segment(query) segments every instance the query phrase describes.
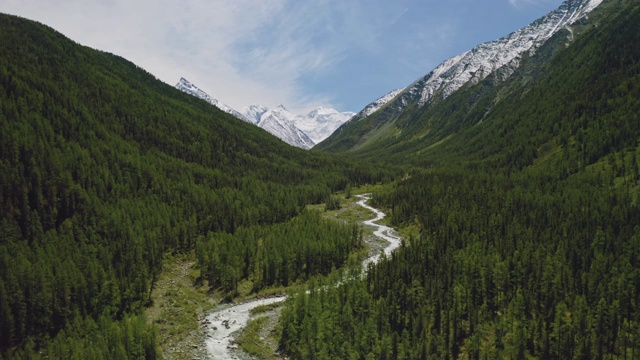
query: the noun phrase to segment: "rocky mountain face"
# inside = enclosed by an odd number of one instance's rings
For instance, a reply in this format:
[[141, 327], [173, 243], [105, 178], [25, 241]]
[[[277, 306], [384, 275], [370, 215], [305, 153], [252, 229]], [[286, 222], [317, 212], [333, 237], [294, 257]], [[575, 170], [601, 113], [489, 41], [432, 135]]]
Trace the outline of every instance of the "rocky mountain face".
[[[405, 90], [404, 88], [400, 89], [393, 90], [387, 94], [377, 99], [368, 105], [349, 120], [350, 121], [354, 122], [364, 118], [374, 113], [391, 101], [397, 96]], [[403, 104], [402, 109], [407, 104]]]

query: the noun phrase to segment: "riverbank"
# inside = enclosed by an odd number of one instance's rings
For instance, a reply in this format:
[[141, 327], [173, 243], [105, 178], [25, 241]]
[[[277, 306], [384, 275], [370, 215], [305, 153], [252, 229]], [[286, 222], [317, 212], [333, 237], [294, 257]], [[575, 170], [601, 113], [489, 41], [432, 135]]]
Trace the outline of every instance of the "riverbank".
[[[240, 334], [239, 330], [247, 326], [251, 318], [251, 309], [262, 305], [275, 303], [284, 301], [285, 296], [267, 299], [256, 300], [214, 311], [207, 317], [211, 324], [220, 323], [225, 328], [209, 327], [207, 333], [206, 345], [208, 356], [213, 359], [251, 359], [249, 355], [238, 349], [237, 339]], [[368, 195], [358, 195], [352, 200], [358, 206], [368, 211], [371, 216], [366, 219], [359, 219], [365, 226], [373, 230], [373, 240], [382, 239], [386, 244], [384, 251], [387, 255], [401, 245], [401, 238], [392, 228], [376, 223], [386, 217], [383, 212], [366, 204]], [[364, 260], [363, 264], [375, 263], [379, 260], [380, 252], [374, 250], [372, 255]], [[274, 353], [276, 349], [268, 349], [265, 353]], [[265, 321], [260, 319], [258, 321]]]
[[163, 270], [153, 288], [151, 297], [153, 301], [152, 305], [144, 311], [148, 322], [153, 323], [157, 331], [158, 343], [164, 359], [206, 359], [206, 350], [203, 344], [205, 334], [199, 320], [202, 315], [214, 309], [217, 303], [217, 297], [212, 295], [207, 284], [198, 284], [199, 272], [196, 265], [196, 258], [194, 252], [174, 255], [166, 254], [164, 258]]

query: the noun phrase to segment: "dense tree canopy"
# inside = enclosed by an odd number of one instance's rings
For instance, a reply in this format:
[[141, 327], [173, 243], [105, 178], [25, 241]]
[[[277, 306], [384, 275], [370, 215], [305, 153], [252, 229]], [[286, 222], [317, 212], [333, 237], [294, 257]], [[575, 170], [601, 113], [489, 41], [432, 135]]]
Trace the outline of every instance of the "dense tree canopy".
[[[384, 181], [392, 173], [294, 149], [258, 128], [237, 119], [200, 100], [175, 90], [122, 58], [80, 46], [43, 25], [7, 15], [0, 15], [0, 172], [0, 354], [19, 357], [17, 349], [37, 350], [49, 344], [52, 352], [67, 351], [77, 358], [94, 358], [101, 353], [106, 358], [152, 356], [156, 349], [152, 331], [135, 314], [150, 301], [151, 286], [162, 267], [163, 252], [194, 250], [197, 240], [219, 236], [223, 247], [222, 233], [234, 234], [237, 230], [288, 222], [302, 212], [306, 204], [326, 201], [331, 193], [348, 185]], [[317, 233], [335, 231], [325, 224], [316, 224]], [[352, 234], [339, 230], [348, 242]], [[341, 263], [328, 253], [334, 266]], [[339, 247], [340, 256], [350, 248]]]

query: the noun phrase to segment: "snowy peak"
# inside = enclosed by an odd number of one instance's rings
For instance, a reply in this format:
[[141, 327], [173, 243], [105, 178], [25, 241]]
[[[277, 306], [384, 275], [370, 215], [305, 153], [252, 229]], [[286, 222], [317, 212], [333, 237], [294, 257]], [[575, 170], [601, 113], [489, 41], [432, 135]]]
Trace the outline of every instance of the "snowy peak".
[[212, 104], [217, 106], [219, 101], [213, 98], [205, 92], [184, 78], [182, 76], [179, 81], [175, 86], [178, 89], [186, 93], [190, 94], [199, 98], [207, 101]]
[[292, 114], [282, 105], [272, 109], [259, 105], [251, 105], [243, 109], [243, 115], [247, 118], [251, 119], [253, 123], [262, 128], [286, 142], [292, 145], [305, 149], [309, 149], [315, 145], [314, 141], [294, 124], [292, 120], [296, 116]]
[[519, 65], [522, 55], [526, 53], [532, 55], [539, 47], [560, 30], [568, 27], [583, 18], [604, 0], [568, 0], [555, 10], [529, 25], [500, 39], [479, 45], [471, 50], [447, 60], [441, 64], [428, 74], [407, 88], [407, 92], [414, 96], [419, 95], [418, 105], [421, 106], [432, 101], [438, 96], [444, 99], [468, 83], [477, 83], [485, 78], [490, 74], [497, 72], [500, 79], [505, 79], [511, 75]]
[[[349, 119], [348, 122], [356, 122], [367, 117], [377, 111], [396, 98], [400, 94], [406, 89], [396, 89], [381, 97], [377, 99], [368, 105], [362, 110]], [[396, 110], [400, 111], [405, 107], [403, 107]], [[402, 105], [406, 105], [406, 102], [402, 102]]]
[[242, 120], [258, 126], [291, 145], [305, 149], [309, 149], [315, 145], [312, 140], [292, 123], [290, 119], [294, 117], [286, 109], [282, 104], [275, 109], [269, 109], [266, 107], [258, 105], [252, 105], [243, 109], [243, 114], [227, 106], [218, 100], [212, 97], [189, 81], [182, 77], [175, 87], [180, 90], [204, 100], [212, 104], [221, 110], [230, 114]]
[[298, 115], [291, 113], [283, 104], [271, 109], [261, 105], [252, 105], [244, 107], [240, 113], [215, 99], [186, 79], [182, 77], [175, 87], [180, 90], [209, 102], [220, 109], [242, 120], [261, 127], [277, 137], [291, 145], [305, 149], [309, 149], [318, 142], [324, 139], [355, 114], [351, 112], [341, 113], [332, 108], [320, 107], [311, 111], [306, 115]]
[[268, 131], [291, 145], [305, 149], [309, 149], [316, 144], [302, 131], [296, 127], [294, 123], [287, 118], [283, 111], [277, 111], [277, 109], [273, 109], [264, 113], [261, 117], [258, 126]]
[[254, 124], [258, 124], [260, 121], [261, 116], [269, 110], [268, 108], [260, 105], [251, 105], [243, 108], [242, 113], [246, 117], [250, 120], [252, 120], [250, 122]]
[[221, 110], [234, 116], [242, 120], [248, 122], [252, 122], [244, 116], [244, 115], [228, 106], [216, 99], [212, 97], [204, 91], [199, 88], [185, 78], [181, 77], [179, 82], [174, 86], [179, 90], [204, 100], [215, 106]]
[[355, 115], [353, 112], [339, 112], [335, 109], [324, 107], [320, 107], [311, 111], [305, 115], [297, 115], [292, 120], [296, 126], [305, 132], [316, 143], [318, 143], [330, 136], [335, 130]]
[[[497, 40], [481, 44], [470, 50], [448, 59], [404, 89], [395, 90], [369, 104], [340, 128], [327, 140], [322, 142], [320, 148], [331, 151], [344, 151], [354, 147], [363, 148], [381, 139], [391, 139], [392, 128], [381, 125], [391, 123], [401, 118], [402, 124], [412, 122], [420, 112], [425, 110], [435, 102], [444, 99], [465, 86], [476, 84], [490, 76], [491, 81], [498, 83], [506, 80], [513, 75], [524, 57], [533, 55], [550, 39], [557, 34], [564, 35], [561, 31], [566, 28], [567, 40], [571, 42], [573, 34], [571, 26], [583, 19], [605, 0], [567, 0], [558, 8], [525, 27]], [[403, 129], [396, 128], [398, 135]]]
[[299, 147], [308, 148], [330, 136], [337, 128], [351, 118], [356, 113], [350, 112], [339, 112], [333, 108], [321, 107], [314, 109], [305, 115], [292, 114], [283, 104], [271, 109], [260, 105], [250, 105], [242, 110], [243, 115], [254, 123], [261, 127], [270, 129], [276, 131], [275, 122], [279, 123], [278, 128], [283, 129], [292, 128], [286, 131], [289, 135], [281, 134], [280, 138], [286, 141], [296, 132], [293, 128], [299, 129], [310, 141], [302, 139], [296, 142], [300, 143]]
[[261, 122], [268, 118], [274, 118], [284, 122], [291, 122], [294, 117], [294, 115], [289, 112], [282, 104], [277, 107], [272, 109], [268, 109], [261, 117], [260, 122]]
[[207, 101], [222, 110], [237, 117], [242, 120], [256, 125], [266, 130], [277, 137], [291, 145], [299, 147], [304, 149], [308, 149], [315, 145], [313, 141], [293, 124], [289, 119], [291, 116], [282, 104], [278, 108], [271, 110], [261, 105], [252, 105], [243, 109], [245, 113], [241, 113], [227, 106], [218, 100], [213, 98], [183, 77], [176, 86], [177, 89]]

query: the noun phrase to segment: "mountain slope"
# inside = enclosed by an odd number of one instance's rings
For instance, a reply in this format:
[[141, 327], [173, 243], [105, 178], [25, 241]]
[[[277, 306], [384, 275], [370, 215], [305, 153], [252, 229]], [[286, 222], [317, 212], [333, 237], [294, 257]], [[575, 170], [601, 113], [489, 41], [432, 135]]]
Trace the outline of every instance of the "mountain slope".
[[[594, 115], [580, 112], [602, 101], [623, 77], [619, 75], [609, 75], [616, 67], [602, 65], [598, 68], [592, 67], [597, 61], [584, 48], [592, 47], [589, 41], [599, 33], [602, 26], [607, 23], [621, 5], [614, 2], [607, 2], [594, 9], [589, 18], [559, 32], [538, 48], [535, 55], [524, 57], [520, 65], [508, 79], [501, 80], [498, 73], [490, 75], [479, 83], [466, 85], [443, 100], [437, 100], [424, 108], [409, 107], [390, 124], [386, 123], [378, 128], [392, 135], [384, 136], [382, 131], [374, 132], [374, 146], [363, 144], [351, 152], [352, 156], [393, 161], [408, 161], [422, 165], [436, 161], [472, 163], [482, 162], [493, 166], [510, 164], [520, 168], [532, 164], [537, 158], [547, 154], [543, 149], [555, 149], [551, 142], [557, 142], [566, 146], [573, 143], [578, 130], [577, 119], [584, 119]], [[633, 137], [635, 130], [612, 119], [618, 126], [603, 134], [595, 132], [591, 136], [599, 136], [597, 143], [606, 144], [607, 149], [617, 149], [628, 142], [628, 136]], [[570, 64], [571, 56], [584, 60], [584, 65]], [[564, 103], [575, 103], [581, 98], [580, 105], [568, 106]], [[613, 50], [607, 49], [607, 53], [616, 54]], [[566, 42], [569, 37], [574, 38], [571, 43]], [[503, 149], [513, 149], [509, 154]], [[582, 55], [567, 55], [574, 52]], [[370, 120], [381, 120], [373, 116]], [[589, 101], [583, 98], [589, 94]]]
[[196, 243], [217, 232], [234, 233], [238, 228], [285, 222], [300, 213], [307, 204], [323, 202], [332, 192], [352, 183], [382, 181], [385, 172], [296, 149], [205, 102], [165, 84], [123, 58], [78, 45], [48, 27], [21, 18], [0, 14], [0, 98], [0, 358], [157, 358], [157, 334], [151, 323], [136, 314], [151, 301], [150, 291], [163, 263], [163, 253], [192, 252]]
[[[397, 113], [401, 112], [407, 104], [405, 102], [395, 103], [387, 109], [385, 106], [405, 90], [403, 89], [396, 89], [372, 102], [342, 125], [329, 137], [327, 141], [323, 141], [317, 144], [314, 150], [326, 150], [334, 152], [347, 151], [356, 145], [358, 140], [362, 140], [357, 136], [352, 136], [352, 134], [359, 134], [359, 136], [364, 136], [381, 123], [381, 121], [362, 121], [362, 120], [379, 111], [386, 113], [390, 112]], [[385, 116], [378, 116], [379, 119], [385, 119]]]
[[[519, 66], [523, 59], [532, 57], [549, 39], [583, 19], [603, 1], [601, 0], [570, 0], [564, 2], [560, 7], [527, 26], [501, 39], [482, 44], [466, 52], [447, 60], [423, 77], [419, 79], [405, 89], [384, 109], [370, 115], [364, 122], [352, 123], [353, 129], [346, 127], [321, 144], [316, 148], [329, 151], [342, 151], [361, 148], [371, 141], [395, 136], [392, 124], [401, 117], [408, 118], [413, 117], [416, 112], [427, 110], [430, 106], [445, 99], [463, 87], [480, 83], [491, 74], [493, 83], [499, 83], [509, 78]], [[570, 29], [566, 36], [568, 42], [573, 36]]]

